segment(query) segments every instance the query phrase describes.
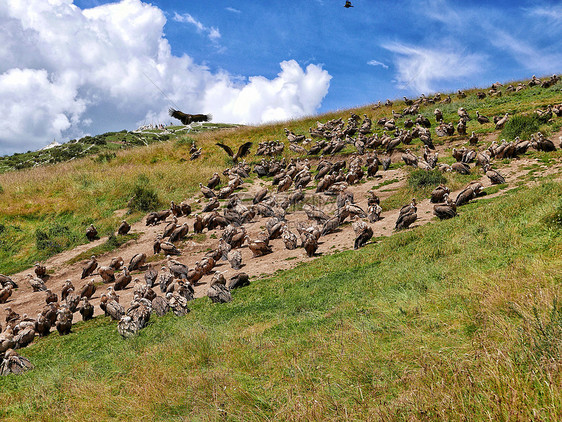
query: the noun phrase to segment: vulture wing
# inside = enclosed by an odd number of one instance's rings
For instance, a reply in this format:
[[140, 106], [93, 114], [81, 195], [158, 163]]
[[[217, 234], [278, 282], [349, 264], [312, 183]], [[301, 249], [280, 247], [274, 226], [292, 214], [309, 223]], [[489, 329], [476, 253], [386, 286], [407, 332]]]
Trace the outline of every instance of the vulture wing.
[[216, 145], [224, 149], [226, 152], [230, 157], [234, 157], [234, 154], [231, 148], [228, 146], [224, 144], [220, 143], [216, 143]]
[[170, 116], [179, 120], [185, 125], [187, 125], [191, 122], [189, 120], [190, 116], [178, 110], [176, 110], [172, 108], [169, 109], [169, 114]]
[[250, 149], [253, 144], [252, 142], [247, 142], [245, 143], [239, 147], [237, 154], [237, 158], [242, 158], [246, 156], [250, 151]]

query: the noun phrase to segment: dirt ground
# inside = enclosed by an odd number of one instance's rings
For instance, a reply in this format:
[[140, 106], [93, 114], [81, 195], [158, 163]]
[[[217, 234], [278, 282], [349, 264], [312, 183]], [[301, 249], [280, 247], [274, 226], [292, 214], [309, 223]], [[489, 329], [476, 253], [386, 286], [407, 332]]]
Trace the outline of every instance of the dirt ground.
[[[223, 273], [227, 279], [238, 272], [246, 272], [252, 281], [280, 270], [292, 268], [301, 263], [316, 259], [307, 257], [303, 247], [287, 251], [281, 238], [270, 242], [274, 253], [255, 258], [247, 246], [241, 248], [243, 266], [241, 270], [233, 270], [227, 261], [220, 261], [214, 269]], [[65, 280], [70, 279], [78, 291], [90, 278], [100, 284], [101, 278], [96, 272], [90, 277], [80, 280], [82, 268], [87, 260], [68, 265], [70, 260], [96, 246], [105, 242], [108, 238], [101, 238], [90, 243], [82, 245], [49, 258], [45, 263], [50, 274], [46, 282], [47, 287], [59, 296]], [[156, 236], [164, 230], [165, 222], [155, 226], [147, 227], [144, 219], [132, 225], [131, 233], [140, 233], [139, 239], [128, 242], [116, 250], [97, 257], [99, 266], [108, 265], [113, 257], [122, 256], [126, 265], [136, 253], [145, 252], [149, 258], [153, 256], [152, 245]], [[7, 303], [0, 306], [0, 322], [5, 320], [5, 309], [8, 305], [21, 315], [25, 314], [35, 318], [45, 304], [45, 292], [32, 292], [26, 276], [33, 273], [33, 268], [11, 276], [19, 286]], [[395, 179], [399, 180], [374, 190], [381, 200], [393, 194], [395, 190], [405, 184], [407, 172], [403, 169], [385, 171], [381, 168], [375, 177], [364, 183], [350, 186], [347, 190], [353, 193], [356, 203], [367, 211], [366, 193], [373, 187]], [[561, 162], [547, 166], [527, 156], [498, 167], [509, 187], [485, 198], [501, 195], [515, 186], [530, 171], [528, 166], [539, 163], [540, 167], [535, 172], [536, 176], [560, 177], [562, 170]], [[187, 217], [179, 217], [178, 225], [188, 221], [190, 232], [186, 240], [178, 245], [183, 254], [174, 258], [192, 268], [211, 248], [216, 249], [222, 230], [204, 231], [205, 240], [198, 242], [192, 240], [193, 214]], [[317, 257], [353, 248], [355, 235], [350, 224], [345, 224], [338, 232], [321, 237]], [[370, 224], [374, 232], [373, 239], [392, 235], [399, 209], [382, 212], [382, 220]], [[435, 219], [432, 205], [428, 199], [418, 198], [418, 219], [412, 227], [426, 224]], [[264, 229], [267, 218], [256, 217], [253, 223], [246, 225], [248, 235], [254, 240]], [[288, 227], [296, 234], [296, 222], [308, 220], [304, 211], [296, 211], [287, 215]], [[254, 192], [262, 186], [270, 183], [258, 179], [251, 185], [242, 185], [246, 189], [238, 194], [242, 199], [252, 197]], [[204, 276], [195, 287], [196, 297], [205, 296], [213, 274]], [[120, 303], [127, 308], [132, 299], [134, 280], [126, 290], [119, 291]], [[100, 295], [107, 290], [108, 285], [99, 285], [91, 301], [95, 306], [95, 315], [103, 314], [99, 306]], [[466, 140], [453, 142], [436, 147], [441, 156], [447, 155], [452, 147], [466, 145]], [[307, 189], [306, 196], [317, 195], [317, 201], [335, 201], [335, 197], [329, 197]], [[131, 275], [144, 283], [144, 271], [134, 271]], [[479, 149], [484, 149], [492, 139], [493, 134], [481, 142]], [[483, 174], [480, 180], [484, 188], [492, 184]], [[401, 161], [401, 153], [395, 151], [392, 162]], [[159, 270], [165, 262], [165, 258], [153, 262]], [[335, 208], [335, 204], [327, 203], [324, 209]], [[80, 320], [80, 314], [75, 314], [74, 321]], [[460, 191], [451, 193], [453, 200]], [[156, 286], [155, 291], [160, 295], [160, 289]], [[193, 198], [194, 203], [201, 198]], [[558, 139], [559, 132], [553, 139]]]

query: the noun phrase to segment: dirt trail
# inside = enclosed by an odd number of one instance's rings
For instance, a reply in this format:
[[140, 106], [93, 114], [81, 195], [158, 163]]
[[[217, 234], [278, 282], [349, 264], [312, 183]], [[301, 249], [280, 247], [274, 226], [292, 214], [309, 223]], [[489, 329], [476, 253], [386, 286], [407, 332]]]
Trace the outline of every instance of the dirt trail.
[[[269, 242], [275, 252], [255, 259], [247, 246], [240, 249], [244, 266], [240, 270], [249, 274], [251, 280], [282, 270], [292, 268], [301, 263], [316, 259], [307, 257], [303, 247], [287, 251], [281, 238]], [[101, 283], [101, 277], [96, 274], [81, 281], [80, 277], [85, 260], [69, 265], [70, 260], [96, 246], [105, 242], [108, 238], [102, 238], [93, 242], [82, 245], [49, 258], [45, 263], [51, 274], [45, 284], [60, 297], [60, 293], [65, 280], [70, 279], [78, 291], [90, 278]], [[144, 219], [132, 225], [131, 233], [140, 233], [139, 239], [128, 242], [116, 250], [97, 257], [99, 265], [108, 265], [112, 257], [122, 256], [126, 265], [132, 256], [142, 251], [152, 258], [152, 244], [157, 234], [161, 233], [166, 224], [147, 227]], [[11, 276], [21, 286], [0, 310], [0, 322], [5, 320], [5, 309], [8, 304], [18, 313], [36, 317], [45, 304], [45, 293], [32, 291], [26, 279], [26, 274], [34, 273], [32, 268]], [[381, 171], [375, 177], [364, 183], [352, 186], [347, 189], [354, 194], [355, 202], [366, 211], [367, 207], [366, 192], [375, 186], [388, 183], [374, 192], [383, 200], [391, 195], [405, 183], [407, 172], [403, 169]], [[484, 197], [488, 198], [504, 194], [508, 190], [517, 186], [517, 182], [523, 179], [530, 170], [530, 166], [534, 165], [536, 175], [560, 178], [562, 171], [562, 167], [559, 162], [552, 166], [543, 165], [535, 159], [524, 157], [512, 160], [509, 164], [498, 167], [508, 183], [508, 188]], [[222, 232], [218, 229], [210, 232], [205, 231], [206, 239], [198, 243], [192, 240], [190, 234], [185, 242], [180, 244], [181, 256], [175, 258], [191, 268], [212, 248], [216, 248]], [[353, 248], [355, 236], [350, 224], [345, 224], [338, 232], [321, 237], [317, 255], [324, 255]], [[382, 220], [371, 224], [374, 232], [374, 238], [392, 235], [399, 209], [382, 212]], [[426, 199], [418, 198], [418, 219], [412, 227], [423, 225], [433, 220], [433, 205]], [[264, 229], [267, 219], [256, 217], [255, 222], [245, 225], [250, 238], [255, 239]], [[296, 211], [286, 215], [291, 231], [296, 232], [295, 226], [298, 221], [306, 221], [307, 217], [304, 211]], [[205, 297], [212, 275], [205, 275], [195, 287], [196, 297]], [[247, 189], [239, 193], [240, 198], [252, 197], [254, 192], [267, 182], [258, 179], [251, 185], [242, 185]], [[109, 285], [99, 285], [91, 301], [95, 306], [95, 315], [102, 314], [99, 304], [100, 294], [106, 291]], [[232, 269], [227, 261], [220, 261], [214, 270], [223, 272], [227, 279], [234, 274], [240, 272]], [[120, 296], [120, 303], [127, 307], [132, 300], [133, 282], [126, 290], [118, 292]], [[466, 144], [466, 141], [456, 141], [437, 148], [441, 156], [452, 147]], [[193, 215], [186, 217], [180, 217], [178, 223], [188, 222], [191, 233], [193, 228]], [[327, 202], [326, 209], [335, 198], [319, 194], [319, 200]], [[144, 271], [134, 271], [132, 276], [144, 282]], [[483, 176], [479, 180], [484, 188], [492, 185], [487, 177]], [[154, 262], [158, 270], [165, 261], [164, 258]], [[394, 163], [401, 159], [398, 152], [393, 158]], [[313, 190], [307, 190], [306, 196], [315, 195]], [[455, 198], [460, 191], [452, 192], [451, 197]], [[80, 314], [75, 314], [74, 321], [80, 320]], [[160, 294], [160, 290], [157, 286], [155, 290]]]

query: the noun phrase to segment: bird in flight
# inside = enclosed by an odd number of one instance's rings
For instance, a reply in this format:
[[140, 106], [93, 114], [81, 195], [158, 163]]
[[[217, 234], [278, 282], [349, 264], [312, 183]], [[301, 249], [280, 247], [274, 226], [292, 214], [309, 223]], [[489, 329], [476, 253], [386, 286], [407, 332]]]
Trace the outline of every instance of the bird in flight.
[[353, 5], [352, 5], [350, 0], [346, 0], [344, 7], [347, 8], [353, 7]]

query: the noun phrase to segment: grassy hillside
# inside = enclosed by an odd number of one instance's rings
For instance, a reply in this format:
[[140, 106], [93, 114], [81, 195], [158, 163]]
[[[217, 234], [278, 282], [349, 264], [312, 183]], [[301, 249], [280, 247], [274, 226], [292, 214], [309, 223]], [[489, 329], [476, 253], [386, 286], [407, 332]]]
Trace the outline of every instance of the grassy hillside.
[[36, 369], [23, 376], [0, 377], [0, 416], [5, 420], [280, 420], [557, 420], [561, 419], [562, 312], [559, 305], [562, 256], [562, 183], [545, 182], [536, 186], [518, 188], [499, 198], [479, 201], [463, 207], [459, 217], [400, 233], [360, 250], [323, 257], [235, 292], [233, 303], [213, 306], [206, 298], [194, 301], [189, 316], [157, 318], [135, 338], [124, 342], [107, 318], [77, 324], [73, 334], [63, 337], [52, 335], [21, 351], [35, 363]]
[[[372, 105], [293, 121], [255, 127], [245, 127], [192, 134], [172, 134], [170, 140], [132, 149], [118, 149], [53, 165], [46, 165], [0, 174], [0, 198], [2, 205], [0, 212], [0, 273], [10, 274], [27, 268], [36, 261], [45, 259], [53, 254], [85, 242], [84, 231], [93, 222], [103, 236], [114, 231], [122, 217], [116, 210], [128, 210], [127, 204], [136, 186], [140, 185], [156, 194], [159, 200], [154, 207], [166, 207], [172, 199], [177, 202], [190, 198], [198, 188], [198, 184], [205, 181], [216, 171], [221, 171], [228, 163], [225, 153], [214, 145], [218, 140], [234, 147], [250, 139], [256, 146], [259, 142], [277, 139], [286, 140], [283, 130], [285, 126], [298, 133], [307, 133], [317, 120], [324, 121], [338, 117], [347, 118], [352, 111], [361, 115], [365, 113], [375, 121], [384, 116], [390, 116], [391, 108], [401, 112], [405, 105], [401, 100], [392, 105], [373, 109]], [[508, 112], [513, 114], [530, 113], [539, 107], [562, 102], [562, 82], [546, 89], [538, 86], [498, 97], [487, 97], [483, 101], [476, 98], [476, 90], [467, 91], [468, 97], [460, 100], [453, 94], [451, 104], [432, 104], [420, 107], [420, 112], [435, 124], [433, 111], [437, 106], [442, 110], [445, 121], [458, 121], [457, 110], [462, 105], [473, 117], [476, 110], [490, 117]], [[538, 127], [547, 135], [562, 126], [562, 118], [549, 122], [538, 122]], [[468, 131], [485, 133], [494, 131], [493, 122], [482, 126], [473, 120], [468, 123]], [[193, 139], [203, 148], [202, 158], [189, 162], [189, 148]], [[116, 133], [102, 139], [107, 147], [122, 141], [110, 136], [127, 136], [131, 134]], [[145, 212], [134, 212], [126, 217], [132, 222], [140, 219]], [[420, 148], [421, 143], [418, 139], [409, 147], [414, 150]], [[442, 143], [449, 138], [435, 138], [435, 142]], [[296, 156], [286, 148], [285, 157]], [[382, 128], [374, 125], [375, 131], [382, 134]], [[396, 121], [400, 128], [406, 117]], [[250, 156], [249, 161], [254, 162], [261, 158]], [[446, 162], [450, 157], [441, 157]]]
[[[190, 197], [197, 189], [199, 183], [207, 180], [213, 172], [222, 170], [228, 162], [223, 151], [214, 145], [218, 141], [236, 146], [248, 140], [258, 143], [266, 140], [285, 139], [283, 128], [287, 127], [298, 133], [307, 133], [317, 120], [324, 121], [338, 117], [347, 118], [351, 112], [366, 114], [374, 120], [390, 115], [391, 108], [401, 112], [405, 105], [401, 101], [374, 110], [371, 105], [278, 124], [228, 129], [191, 135], [170, 135], [172, 139], [133, 149], [118, 149], [53, 165], [48, 165], [0, 174], [0, 199], [3, 205], [0, 211], [0, 273], [10, 274], [21, 270], [60, 251], [85, 242], [84, 230], [91, 223], [95, 223], [102, 236], [114, 231], [122, 217], [116, 210], [125, 209], [135, 187], [139, 185], [156, 193], [160, 206], [165, 207], [170, 200], [181, 201]], [[468, 97], [460, 100], [453, 94], [451, 104], [432, 104], [420, 107], [420, 112], [435, 124], [433, 110], [438, 106], [443, 112], [445, 121], [458, 121], [456, 110], [463, 105], [472, 116], [476, 110], [489, 116], [511, 113], [530, 113], [537, 108], [562, 102], [562, 82], [546, 89], [538, 86], [502, 96], [478, 100], [475, 94], [477, 90], [467, 91]], [[203, 148], [202, 158], [189, 162], [189, 148], [193, 139]], [[539, 122], [538, 127], [547, 135], [562, 126], [562, 118], [548, 123]], [[468, 125], [468, 130], [480, 133], [493, 132], [494, 124], [480, 125], [473, 119]], [[145, 212], [134, 212], [126, 217], [132, 222], [141, 218]], [[122, 141], [105, 136], [106, 146]], [[414, 150], [421, 147], [418, 139], [409, 147]], [[442, 143], [450, 138], [435, 138], [435, 142]], [[286, 148], [285, 156], [296, 156]], [[250, 157], [248, 161], [258, 161], [259, 157]], [[382, 128], [373, 126], [378, 133], [382, 133]], [[396, 120], [400, 127], [405, 118]], [[128, 134], [118, 133], [114, 136], [124, 136]]]

